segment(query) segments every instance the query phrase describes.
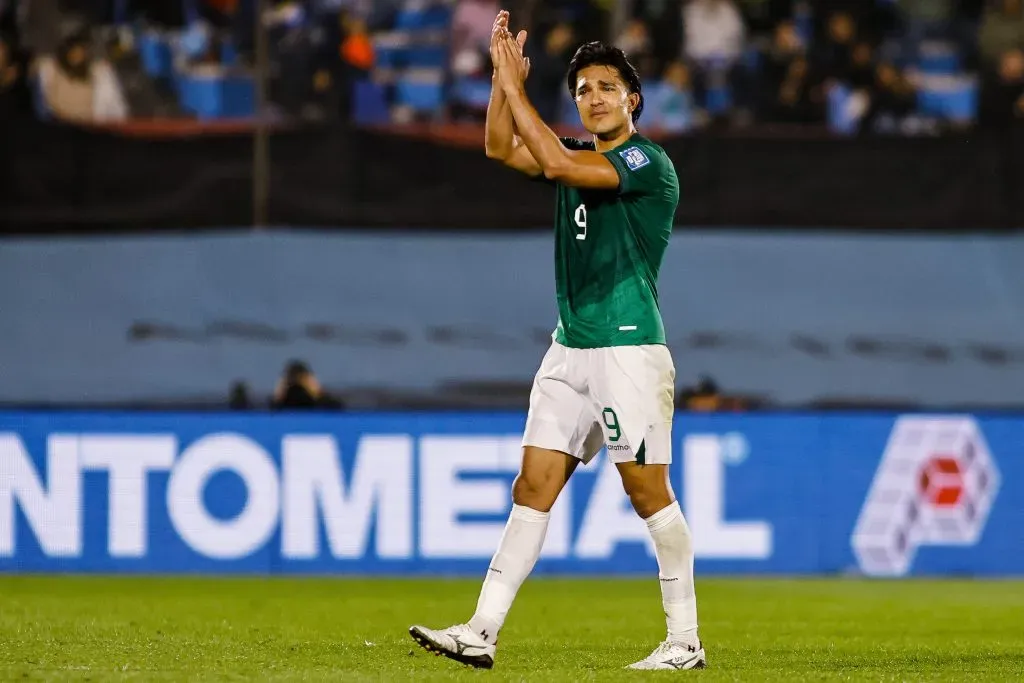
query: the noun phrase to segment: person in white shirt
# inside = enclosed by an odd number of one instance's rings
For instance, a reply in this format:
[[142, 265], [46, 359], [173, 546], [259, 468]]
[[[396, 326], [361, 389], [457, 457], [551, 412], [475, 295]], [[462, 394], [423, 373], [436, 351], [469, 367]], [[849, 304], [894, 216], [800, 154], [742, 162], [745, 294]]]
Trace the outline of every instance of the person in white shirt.
[[686, 56], [692, 61], [703, 64], [713, 61], [730, 66], [739, 59], [743, 51], [745, 36], [745, 28], [741, 14], [733, 0], [691, 0], [683, 9], [683, 15]]
[[742, 64], [746, 38], [746, 29], [742, 15], [734, 0], [689, 0], [682, 12], [684, 41], [683, 56], [692, 70], [694, 95], [698, 104], [716, 118], [731, 117], [735, 123], [750, 119], [750, 90], [747, 73]]

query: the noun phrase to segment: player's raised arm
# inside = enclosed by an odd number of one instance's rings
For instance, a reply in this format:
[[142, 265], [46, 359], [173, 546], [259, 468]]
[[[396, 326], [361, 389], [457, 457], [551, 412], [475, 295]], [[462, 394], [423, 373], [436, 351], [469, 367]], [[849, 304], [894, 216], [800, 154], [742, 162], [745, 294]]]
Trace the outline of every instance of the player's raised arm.
[[[485, 148], [488, 158], [498, 160], [510, 167], [532, 176], [540, 175], [541, 169], [527, 147], [517, 137], [513, 118], [500, 83], [498, 75], [498, 49], [502, 41], [508, 34], [508, 12], [503, 10], [496, 18], [492, 31], [490, 51], [494, 69], [491, 94], [487, 110], [485, 129]], [[526, 40], [526, 31], [521, 31], [516, 39], [520, 52]], [[525, 60], [525, 68], [528, 74], [529, 60]]]
[[543, 121], [526, 96], [524, 86], [526, 68], [515, 42], [506, 37], [498, 46], [498, 77], [520, 137], [545, 176], [550, 179], [565, 185], [582, 188], [613, 190], [619, 188], [620, 180], [618, 171], [608, 159], [598, 152], [586, 150], [570, 150], [564, 146], [559, 138]]

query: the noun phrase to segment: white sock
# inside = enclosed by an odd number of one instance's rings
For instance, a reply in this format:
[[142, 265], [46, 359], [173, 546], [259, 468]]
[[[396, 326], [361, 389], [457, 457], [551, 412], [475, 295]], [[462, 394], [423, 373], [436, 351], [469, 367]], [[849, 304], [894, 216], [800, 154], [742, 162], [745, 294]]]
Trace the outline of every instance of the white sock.
[[533, 568], [541, 551], [548, 527], [549, 513], [537, 511], [527, 507], [514, 504], [497, 550], [490, 564], [482, 586], [475, 614], [469, 623], [470, 628], [489, 643], [494, 643], [520, 587]]
[[664, 609], [667, 621], [667, 640], [686, 645], [697, 646], [699, 642], [697, 634], [697, 614], [693, 572], [694, 553], [691, 533], [677, 501], [645, 520], [654, 542], [659, 569], [659, 575]]

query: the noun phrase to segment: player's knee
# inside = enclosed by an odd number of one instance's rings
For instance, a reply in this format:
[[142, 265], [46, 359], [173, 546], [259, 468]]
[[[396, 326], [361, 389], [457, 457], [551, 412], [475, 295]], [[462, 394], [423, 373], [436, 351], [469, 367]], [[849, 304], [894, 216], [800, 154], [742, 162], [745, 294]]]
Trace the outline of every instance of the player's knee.
[[669, 505], [673, 502], [671, 493], [665, 486], [654, 486], [651, 482], [642, 480], [624, 481], [626, 492], [635, 511], [642, 518], [647, 518], [655, 514]]
[[644, 490], [630, 494], [630, 500], [634, 509], [640, 517], [645, 519], [650, 517], [671, 504], [671, 498], [664, 494], [657, 492], [652, 492]]
[[512, 496], [514, 504], [528, 507], [543, 512], [550, 511], [560, 491], [560, 482], [555, 476], [549, 476], [542, 472], [538, 473], [524, 471], [517, 476], [512, 487]]

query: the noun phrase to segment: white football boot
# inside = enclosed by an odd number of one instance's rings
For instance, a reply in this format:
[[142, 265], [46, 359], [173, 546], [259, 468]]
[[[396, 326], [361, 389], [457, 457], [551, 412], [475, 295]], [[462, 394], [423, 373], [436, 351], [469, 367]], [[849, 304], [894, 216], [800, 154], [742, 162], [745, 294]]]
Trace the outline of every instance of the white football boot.
[[648, 657], [625, 668], [637, 670], [670, 670], [701, 669], [706, 668], [706, 656], [702, 643], [698, 643], [697, 647], [666, 641], [658, 646]]
[[464, 623], [441, 630], [434, 630], [419, 626], [414, 626], [409, 629], [410, 635], [420, 646], [436, 655], [442, 655], [459, 662], [478, 668], [492, 669], [496, 650], [496, 643], [488, 643]]

